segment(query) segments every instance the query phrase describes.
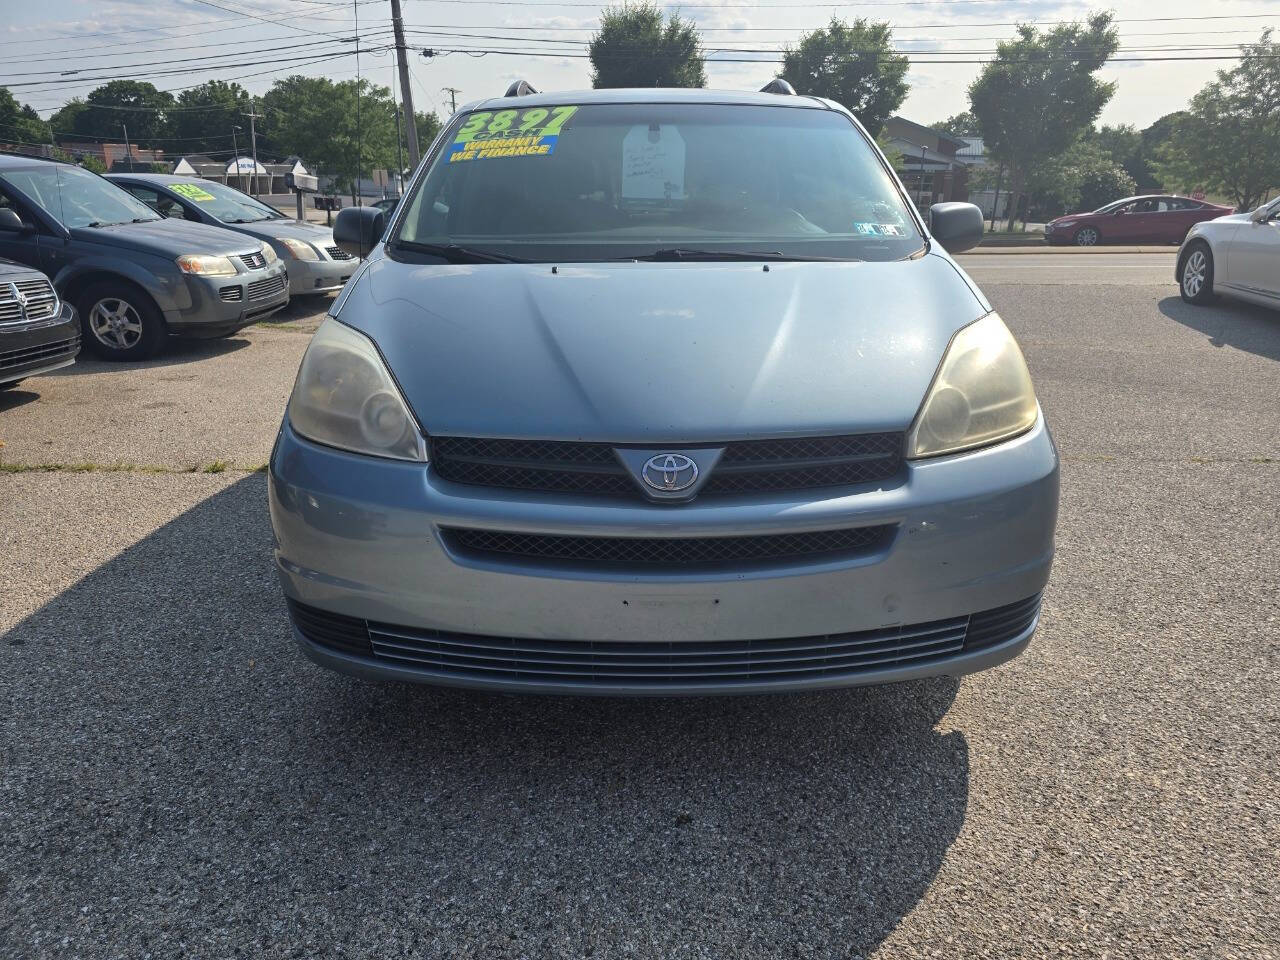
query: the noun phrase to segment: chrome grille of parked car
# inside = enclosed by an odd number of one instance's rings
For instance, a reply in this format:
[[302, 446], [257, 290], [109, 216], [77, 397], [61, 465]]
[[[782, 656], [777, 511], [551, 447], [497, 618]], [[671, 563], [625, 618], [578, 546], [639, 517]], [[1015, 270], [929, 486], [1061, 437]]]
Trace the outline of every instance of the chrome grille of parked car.
[[[58, 297], [50, 281], [43, 277], [31, 277], [17, 280], [0, 280], [0, 324], [24, 323], [53, 317], [59, 309]], [[27, 299], [24, 311], [15, 290]]]
[[838, 634], [766, 640], [666, 641], [550, 640], [468, 634], [389, 624], [337, 615], [290, 601], [289, 610], [299, 631], [314, 644], [343, 653], [423, 670], [458, 681], [523, 681], [605, 686], [627, 685], [653, 687], [696, 684], [757, 683], [843, 677], [896, 666], [919, 664], [1015, 639], [1031, 625], [1040, 607], [1039, 594], [1011, 605], [966, 616]]
[[241, 302], [243, 298], [243, 288], [239, 286], [229, 286], [220, 288], [219, 293], [220, 299], [225, 302]]
[[[565, 441], [543, 441], [433, 436], [430, 455], [433, 468], [443, 479], [459, 483], [531, 491], [643, 496], [609, 444]], [[902, 469], [903, 434], [895, 432], [822, 437], [755, 440], [728, 443], [700, 496], [840, 486], [891, 479]]]
[[331, 259], [337, 261], [341, 261], [355, 259], [350, 255], [337, 246], [330, 246], [325, 248]]
[[252, 301], [266, 299], [277, 294], [283, 290], [287, 284], [287, 278], [282, 274], [252, 282], [247, 286], [248, 299]]
[[40, 363], [52, 363], [62, 358], [74, 355], [81, 339], [77, 336], [64, 340], [0, 353], [0, 371]]
[[566, 536], [466, 528], [445, 528], [441, 531], [448, 548], [461, 555], [510, 562], [564, 564], [580, 567], [618, 566], [656, 571], [702, 568], [738, 569], [768, 562], [843, 558], [868, 553], [887, 545], [897, 526], [879, 525], [835, 530], [742, 536], [665, 538], [657, 537]]
[[258, 252], [239, 256], [239, 258], [249, 270], [258, 269], [265, 267], [265, 258], [262, 253]]

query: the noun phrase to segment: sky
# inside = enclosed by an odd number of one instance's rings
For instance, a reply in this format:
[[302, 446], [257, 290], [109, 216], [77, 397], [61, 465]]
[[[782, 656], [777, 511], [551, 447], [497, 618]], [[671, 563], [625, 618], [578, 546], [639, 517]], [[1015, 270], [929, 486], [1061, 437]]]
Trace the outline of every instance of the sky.
[[[46, 117], [68, 99], [116, 77], [143, 79], [173, 91], [214, 78], [236, 80], [254, 93], [264, 92], [274, 80], [295, 72], [344, 79], [360, 75], [387, 87], [395, 84], [389, 0], [301, 0], [43, 0], [38, 4], [5, 0], [0, 33], [0, 83]], [[933, 123], [967, 108], [966, 90], [981, 64], [936, 62], [940, 58], [975, 61], [989, 58], [999, 40], [1013, 36], [1015, 23], [1082, 19], [1097, 9], [1112, 9], [1119, 21], [1123, 57], [1220, 57], [1233, 55], [1239, 43], [1255, 40], [1266, 25], [1280, 28], [1280, 0], [1116, 0], [1104, 6], [1075, 0], [868, 0], [862, 3], [806, 3], [799, 0], [694, 0], [664, 7], [696, 22], [710, 51], [707, 69], [710, 88], [757, 89], [779, 70], [777, 51], [833, 17], [889, 20], [899, 49], [920, 52], [909, 73], [910, 93], [898, 113], [920, 123]], [[598, 23], [599, 3], [554, 3], [547, 0], [401, 0], [412, 58], [412, 91], [416, 109], [449, 113], [448, 87], [459, 88], [458, 103], [500, 94], [513, 79], [526, 79], [541, 90], [577, 89], [591, 86], [585, 45]], [[1185, 59], [1110, 63], [1101, 73], [1119, 86], [1099, 122], [1144, 127], [1185, 103], [1230, 60]], [[478, 49], [525, 51], [506, 54], [478, 55]], [[358, 15], [361, 53], [354, 55]], [[437, 51], [432, 58], [421, 56], [422, 47]]]

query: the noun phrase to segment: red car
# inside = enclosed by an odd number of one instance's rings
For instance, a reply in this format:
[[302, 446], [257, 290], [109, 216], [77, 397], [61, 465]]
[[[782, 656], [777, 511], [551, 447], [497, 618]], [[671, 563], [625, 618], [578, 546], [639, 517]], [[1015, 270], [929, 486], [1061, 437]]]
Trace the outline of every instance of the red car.
[[1045, 237], [1049, 243], [1089, 246], [1101, 243], [1159, 243], [1180, 244], [1191, 227], [1197, 223], [1233, 213], [1233, 208], [1184, 197], [1161, 195], [1150, 195], [1122, 199], [1108, 204], [1092, 212], [1060, 217], [1045, 225]]

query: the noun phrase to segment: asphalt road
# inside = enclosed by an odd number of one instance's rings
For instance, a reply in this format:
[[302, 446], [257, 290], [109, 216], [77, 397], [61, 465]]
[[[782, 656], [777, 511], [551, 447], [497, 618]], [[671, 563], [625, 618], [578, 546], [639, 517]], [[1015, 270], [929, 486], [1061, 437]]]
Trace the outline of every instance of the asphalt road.
[[[0, 400], [0, 604], [0, 957], [764, 957], [1276, 957], [1280, 934], [1280, 693], [1280, 314], [1228, 303], [1200, 310], [1177, 300], [1170, 255], [1094, 265], [1051, 255], [965, 260], [1021, 341], [1064, 459], [1058, 559], [1034, 646], [1014, 663], [975, 677], [817, 695], [727, 700], [617, 701], [494, 697], [361, 682], [321, 672], [293, 650], [272, 572], [262, 464], [314, 317], [299, 308], [284, 326], [255, 328], [224, 345], [179, 344], [159, 363], [127, 370], [86, 363]], [[91, 472], [35, 470], [38, 464], [98, 466]]]

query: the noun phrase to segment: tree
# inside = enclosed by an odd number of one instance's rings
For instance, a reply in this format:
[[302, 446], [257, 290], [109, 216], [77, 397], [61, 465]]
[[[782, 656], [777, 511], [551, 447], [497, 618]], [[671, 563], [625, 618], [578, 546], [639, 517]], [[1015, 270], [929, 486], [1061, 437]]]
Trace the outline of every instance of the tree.
[[788, 46], [784, 52], [782, 76], [802, 95], [815, 95], [835, 100], [854, 113], [873, 137], [878, 135], [885, 121], [902, 103], [908, 92], [907, 82], [908, 58], [893, 51], [891, 26], [886, 22], [872, 22], [859, 17], [850, 24], [833, 17], [829, 25], [805, 34], [795, 48]]
[[170, 128], [174, 153], [203, 153], [225, 151], [229, 156], [234, 142], [238, 146], [248, 146], [249, 137], [233, 138], [232, 126], [247, 126], [243, 114], [249, 112], [253, 104], [251, 94], [237, 83], [213, 80], [181, 92], [171, 116]]
[[977, 120], [971, 111], [965, 111], [954, 115], [941, 122], [932, 124], [930, 128], [954, 137], [976, 136], [980, 128]]
[[417, 111], [415, 118], [419, 142], [423, 154], [440, 131], [442, 125], [441, 121], [435, 112], [425, 114]]
[[592, 66], [592, 83], [595, 88], [639, 87], [705, 87], [706, 79], [700, 36], [693, 23], [673, 14], [664, 23], [662, 10], [653, 3], [643, 2], [606, 8], [602, 11], [600, 29], [592, 38], [588, 51]]
[[175, 105], [172, 94], [158, 90], [152, 83], [116, 79], [90, 92], [83, 104], [78, 105], [72, 116], [72, 124], [69, 128], [55, 127], [58, 133], [76, 135], [92, 140], [122, 142], [124, 137], [122, 126], [127, 125], [129, 143], [142, 148], [162, 147], [168, 132], [168, 111]]
[[1243, 57], [1235, 68], [1218, 71], [1216, 78], [1195, 95], [1186, 114], [1175, 122], [1171, 138], [1160, 151], [1157, 168], [1168, 183], [1188, 191], [1200, 187], [1229, 196], [1242, 211], [1252, 209], [1265, 198], [1270, 188], [1280, 185], [1280, 43], [1271, 39], [1271, 29], [1266, 29], [1257, 43], [1242, 45]]
[[1060, 25], [1045, 33], [1028, 24], [1019, 25], [1016, 39], [998, 44], [996, 57], [986, 65], [969, 88], [970, 102], [988, 152], [1009, 170], [1011, 201], [1007, 228], [1012, 229], [1025, 186], [1038, 167], [1065, 151], [1089, 129], [1113, 94], [1116, 85], [1100, 81], [1095, 75], [1119, 45], [1111, 13], [1093, 15], [1085, 25], [1078, 23]]
[[0, 142], [15, 142], [33, 144], [49, 143], [48, 127], [40, 118], [37, 112], [28, 105], [21, 105], [7, 88], [0, 87]]
[[1030, 177], [1026, 186], [1031, 202], [1041, 216], [1052, 217], [1062, 214], [1095, 209], [1108, 202], [1134, 194], [1137, 189], [1133, 178], [1092, 131], [1061, 154], [1038, 167]]
[[366, 79], [335, 82], [326, 78], [295, 75], [276, 82], [261, 99], [265, 119], [259, 128], [271, 150], [280, 155], [296, 154], [334, 180], [338, 189], [354, 191], [355, 180], [377, 168], [394, 169], [396, 162], [396, 106], [387, 87], [372, 85]]
[[1092, 133], [1090, 138], [1119, 164], [1133, 181], [1135, 191], [1139, 193], [1157, 192], [1163, 187], [1154, 167], [1142, 133], [1131, 125], [1103, 126]]

